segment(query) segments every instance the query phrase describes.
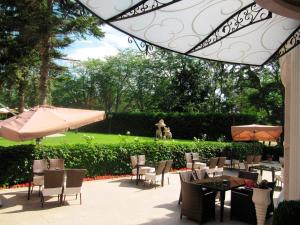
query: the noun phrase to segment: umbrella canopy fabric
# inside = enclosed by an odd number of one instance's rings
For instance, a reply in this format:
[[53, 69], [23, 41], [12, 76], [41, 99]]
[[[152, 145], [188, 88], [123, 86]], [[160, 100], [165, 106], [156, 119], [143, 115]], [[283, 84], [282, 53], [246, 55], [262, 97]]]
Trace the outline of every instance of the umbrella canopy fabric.
[[7, 114], [11, 112], [6, 108], [2, 107], [4, 108], [0, 108], [0, 114]]
[[231, 131], [232, 137], [234, 141], [276, 141], [280, 136], [282, 132], [282, 126], [275, 126], [261, 125], [254, 124], [250, 125], [234, 126], [231, 127]]
[[151, 44], [180, 53], [196, 57], [232, 63], [255, 65], [261, 65], [267, 62], [271, 59], [280, 57], [289, 51], [300, 43], [300, 20], [284, 17], [261, 7], [254, 0], [142, 0], [77, 0], [80, 3], [105, 22], [131, 36]]
[[45, 136], [65, 131], [69, 129], [73, 129], [95, 122], [100, 121], [105, 119], [105, 111], [88, 110], [78, 109], [63, 108], [48, 106], [38, 106], [30, 110], [8, 119], [0, 122], [0, 135], [5, 138], [15, 141], [21, 141], [44, 137]]

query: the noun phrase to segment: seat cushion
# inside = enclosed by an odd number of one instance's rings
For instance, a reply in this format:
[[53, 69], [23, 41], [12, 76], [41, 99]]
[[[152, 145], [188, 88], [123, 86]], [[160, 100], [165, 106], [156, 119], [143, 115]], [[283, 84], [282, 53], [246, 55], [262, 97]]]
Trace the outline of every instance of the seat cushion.
[[65, 186], [64, 193], [66, 195], [78, 194], [81, 193], [82, 189], [82, 187], [70, 187], [66, 188]]
[[42, 191], [42, 195], [45, 196], [49, 196], [58, 195], [62, 194], [62, 187], [57, 187], [59, 188], [51, 188], [43, 189]]

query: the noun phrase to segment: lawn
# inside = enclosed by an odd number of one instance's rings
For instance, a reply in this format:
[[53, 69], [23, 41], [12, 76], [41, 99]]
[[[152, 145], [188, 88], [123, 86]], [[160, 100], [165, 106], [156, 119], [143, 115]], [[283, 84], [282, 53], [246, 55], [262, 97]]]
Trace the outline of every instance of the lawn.
[[[141, 142], [152, 141], [154, 140], [154, 138], [137, 136], [125, 135], [102, 134], [98, 133], [68, 132], [66, 132], [63, 136], [47, 137], [43, 139], [41, 143], [44, 145], [53, 145], [70, 144], [74, 144], [87, 143], [90, 139], [92, 143], [111, 144], [123, 142], [127, 142], [128, 143], [137, 141], [137, 140]], [[7, 140], [1, 137], [0, 138], [0, 146], [8, 146], [24, 144], [35, 144], [35, 140], [20, 142], [15, 142]], [[175, 139], [177, 140], [172, 140], [170, 141], [183, 142], [192, 142], [188, 140], [181, 140]]]

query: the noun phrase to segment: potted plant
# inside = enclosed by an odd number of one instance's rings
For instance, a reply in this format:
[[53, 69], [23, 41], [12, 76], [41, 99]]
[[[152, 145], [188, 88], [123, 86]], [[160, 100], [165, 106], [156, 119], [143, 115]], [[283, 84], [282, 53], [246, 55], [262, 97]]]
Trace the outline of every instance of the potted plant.
[[265, 224], [265, 220], [268, 207], [270, 205], [271, 201], [270, 197], [270, 193], [272, 189], [268, 187], [268, 181], [266, 180], [262, 180], [262, 181], [258, 186], [257, 188], [253, 188], [253, 193], [252, 200], [255, 206], [257, 222], [257, 225], [263, 225]]

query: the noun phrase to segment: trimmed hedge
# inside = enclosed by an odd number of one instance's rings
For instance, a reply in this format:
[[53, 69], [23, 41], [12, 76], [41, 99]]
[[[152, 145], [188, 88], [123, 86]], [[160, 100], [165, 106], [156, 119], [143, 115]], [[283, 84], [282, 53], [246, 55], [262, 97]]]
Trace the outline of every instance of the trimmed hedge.
[[111, 113], [106, 120], [80, 128], [81, 131], [88, 132], [105, 133], [124, 134], [128, 131], [130, 131], [132, 135], [154, 137], [155, 133], [155, 125], [160, 119], [164, 119], [167, 126], [170, 127], [174, 138], [179, 139], [193, 139], [194, 137], [201, 138], [205, 133], [208, 140], [213, 140], [215, 141], [221, 138], [225, 137], [226, 140], [232, 140], [231, 135], [231, 126], [234, 125], [249, 124], [263, 122], [258, 120], [257, 116], [252, 114], [226, 114], [210, 113], [206, 114], [202, 113]]
[[50, 158], [64, 158], [66, 168], [83, 168], [87, 169], [87, 176], [91, 177], [99, 175], [118, 174], [127, 174], [131, 172], [129, 156], [139, 154], [145, 154], [148, 162], [157, 162], [166, 159], [174, 159], [174, 168], [181, 168], [185, 167], [185, 163], [184, 152], [199, 152], [202, 157], [209, 158], [213, 156], [218, 156], [223, 155], [229, 152], [234, 152], [235, 156], [244, 160], [247, 154], [258, 154], [262, 152], [264, 148], [263, 144], [255, 143], [235, 143], [213, 142], [202, 141], [187, 143], [181, 143], [169, 141], [152, 141], [150, 142], [122, 143], [113, 145], [91, 144], [66, 145], [54, 146], [47, 146], [41, 145], [37, 147], [30, 145], [18, 145], [10, 147], [0, 147], [0, 185], [10, 185], [27, 182], [33, 159]]
[[273, 225], [295, 225], [300, 223], [300, 201], [283, 201], [278, 205], [277, 209], [275, 209], [273, 217]]

